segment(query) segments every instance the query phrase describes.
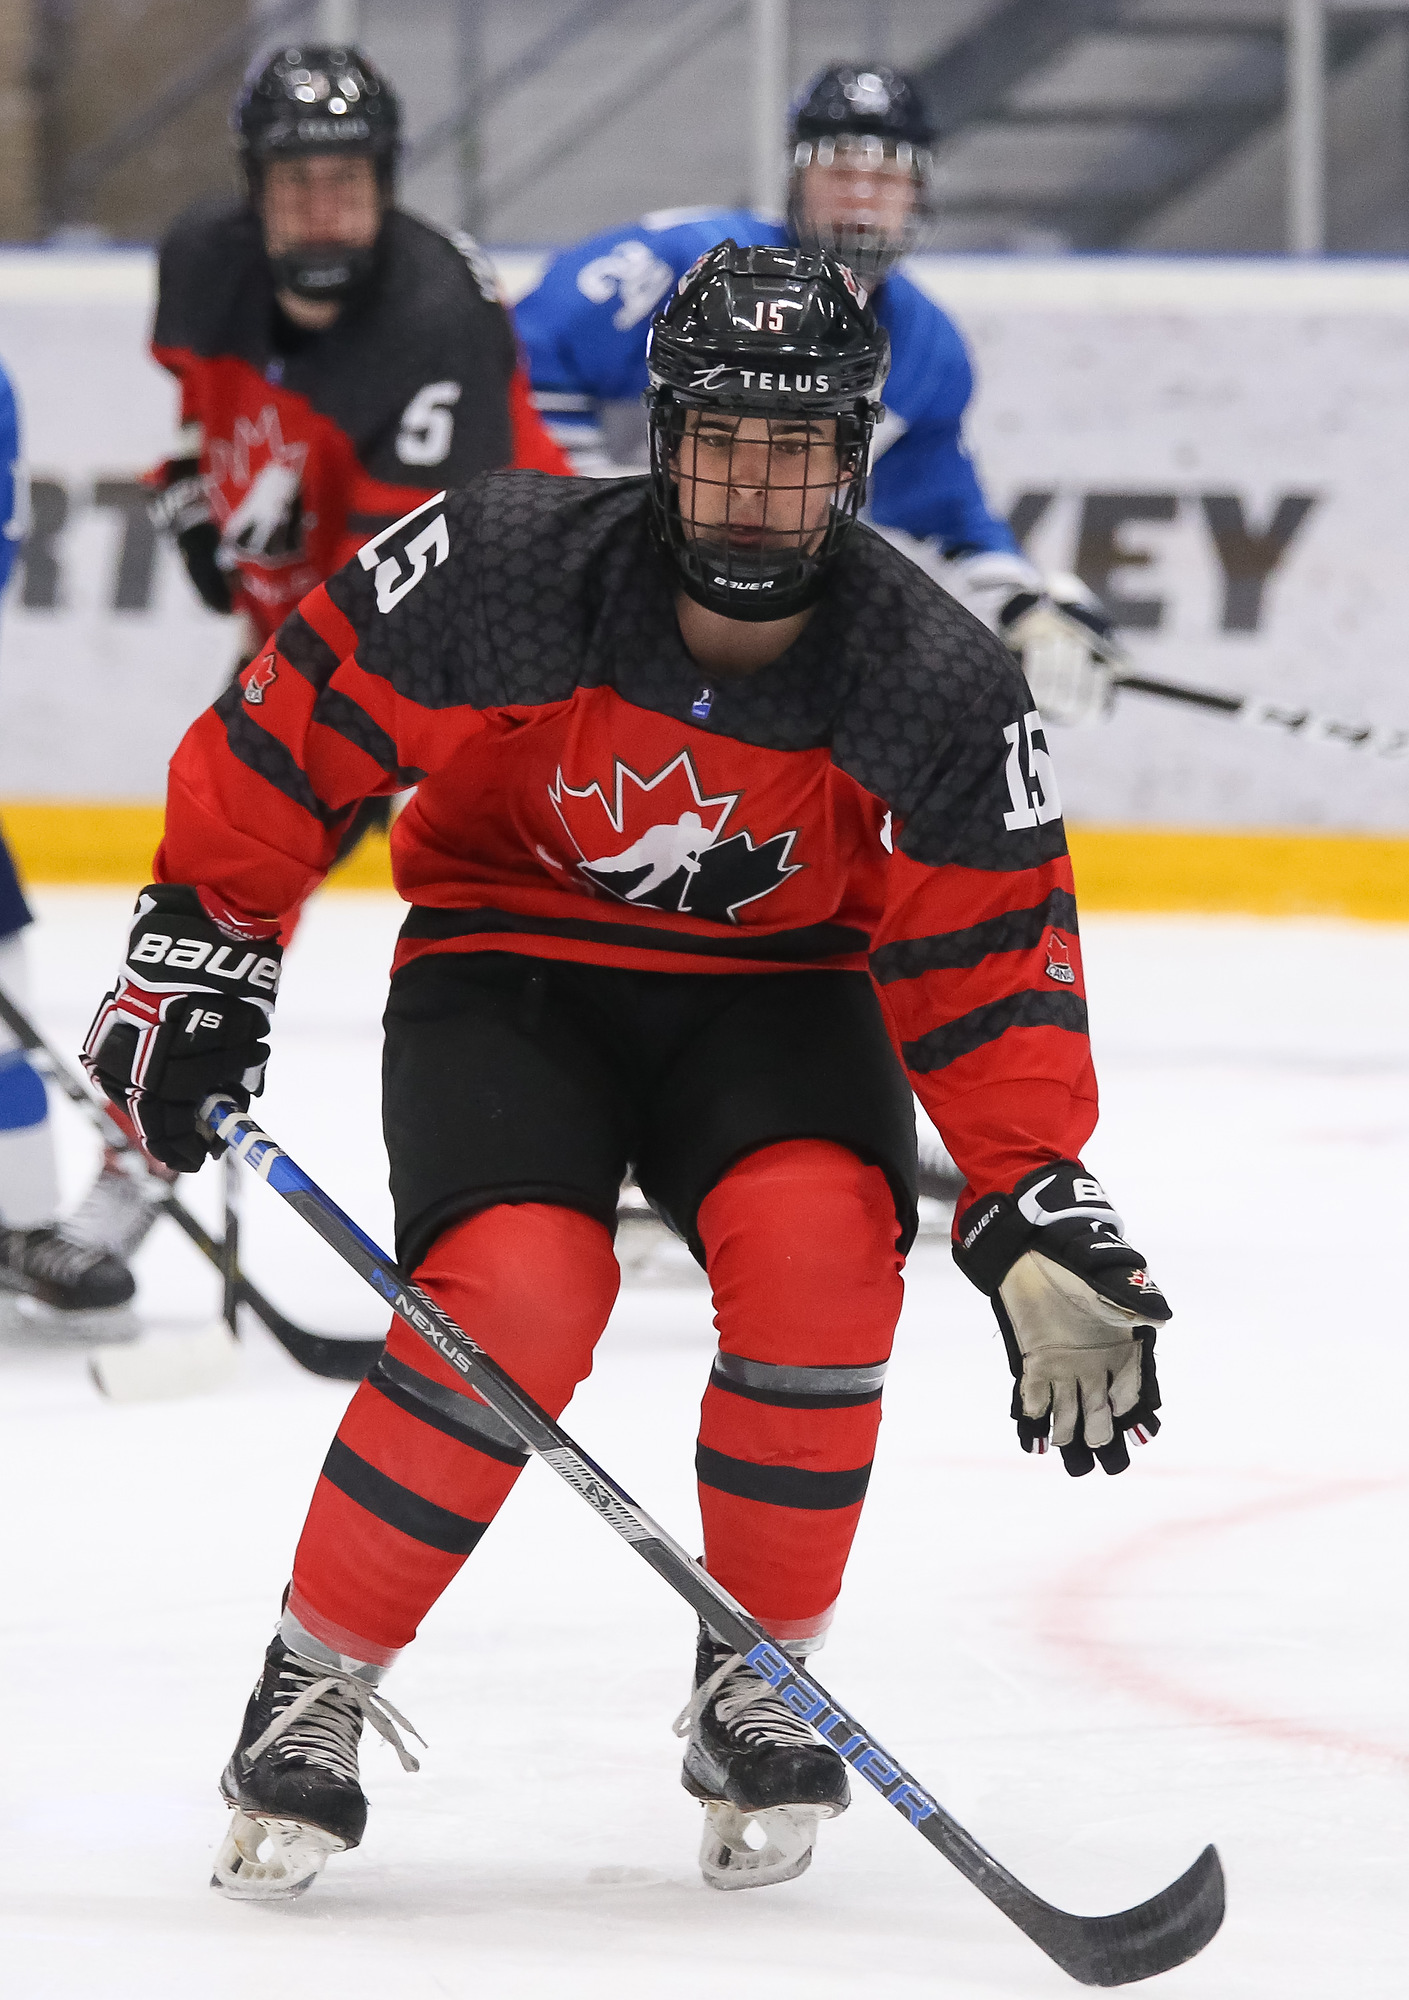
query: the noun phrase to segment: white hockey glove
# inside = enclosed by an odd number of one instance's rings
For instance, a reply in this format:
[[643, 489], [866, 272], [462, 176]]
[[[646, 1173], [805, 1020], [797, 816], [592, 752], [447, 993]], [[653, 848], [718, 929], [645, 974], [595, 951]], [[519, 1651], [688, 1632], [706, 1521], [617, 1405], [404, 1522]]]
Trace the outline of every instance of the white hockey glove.
[[1066, 726], [1082, 726], [1108, 715], [1114, 700], [1113, 674], [1119, 658], [1109, 621], [1097, 597], [1075, 576], [1055, 575], [1045, 578], [1040, 593], [1017, 592], [1006, 602], [999, 615], [998, 632], [1020, 659], [1031, 693], [1044, 721]]
[[1123, 658], [1100, 600], [1073, 574], [1044, 575], [1023, 555], [1005, 551], [980, 551], [945, 557], [933, 539], [922, 540], [890, 527], [880, 532], [1008, 644], [1018, 656], [1035, 703], [1045, 722], [1076, 727], [1107, 715], [1114, 703], [1114, 676]]
[[1160, 1399], [1154, 1361], [1155, 1330], [1171, 1316], [1166, 1300], [1145, 1269], [1143, 1257], [1123, 1240], [1121, 1220], [1080, 1162], [1057, 1161], [1024, 1177], [1010, 1195], [989, 1195], [968, 1206], [957, 1222], [954, 1256], [961, 1269], [992, 1300], [1015, 1380], [1012, 1410], [1023, 1450], [1041, 1453], [1056, 1444], [1069, 1474], [1082, 1477], [1098, 1463], [1111, 1475], [1128, 1468], [1127, 1434], [1144, 1444], [1158, 1432]]

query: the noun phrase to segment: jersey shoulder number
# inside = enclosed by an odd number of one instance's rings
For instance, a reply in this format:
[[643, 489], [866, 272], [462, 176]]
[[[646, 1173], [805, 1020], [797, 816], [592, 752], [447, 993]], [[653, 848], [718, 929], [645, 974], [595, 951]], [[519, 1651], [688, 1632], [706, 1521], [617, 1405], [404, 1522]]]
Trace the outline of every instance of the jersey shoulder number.
[[1053, 765], [1046, 744], [1041, 714], [1035, 709], [1028, 711], [1020, 721], [1006, 725], [1003, 734], [1008, 746], [1005, 773], [1011, 808], [1002, 815], [1005, 829], [1010, 832], [1023, 831], [1059, 819], [1062, 812]]
[[357, 553], [361, 569], [373, 573], [377, 610], [383, 614], [389, 613], [421, 582], [431, 567], [439, 567], [449, 554], [449, 533], [443, 506], [447, 493], [443, 490], [372, 539]]

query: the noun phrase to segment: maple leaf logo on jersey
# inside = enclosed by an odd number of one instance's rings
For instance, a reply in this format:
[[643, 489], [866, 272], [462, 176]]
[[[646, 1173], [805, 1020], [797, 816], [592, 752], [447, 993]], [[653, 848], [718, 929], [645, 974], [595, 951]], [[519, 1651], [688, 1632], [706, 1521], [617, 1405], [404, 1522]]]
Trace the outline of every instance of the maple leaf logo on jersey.
[[788, 862], [797, 829], [779, 833], [757, 844], [746, 828], [725, 836], [724, 828], [743, 794], [706, 795], [688, 753], [684, 750], [653, 776], [644, 779], [617, 758], [610, 800], [596, 781], [581, 789], [567, 784], [560, 767], [548, 796], [579, 858], [579, 870], [594, 886], [621, 901], [709, 920], [738, 923], [737, 911], [769, 894], [803, 866]]
[[1047, 939], [1047, 950], [1046, 977], [1058, 983], [1073, 986], [1076, 982], [1076, 973], [1070, 962], [1069, 948], [1055, 931], [1049, 931]]
[[262, 705], [266, 691], [276, 681], [277, 673], [272, 654], [257, 659], [245, 680], [243, 697], [246, 703], [253, 705]]
[[285, 443], [277, 407], [268, 403], [253, 423], [241, 414], [235, 418], [233, 440], [213, 439], [210, 445], [210, 471], [207, 482], [212, 508], [222, 528], [222, 548], [236, 558], [274, 568], [300, 560], [304, 548], [302, 478], [309, 447], [306, 443]]

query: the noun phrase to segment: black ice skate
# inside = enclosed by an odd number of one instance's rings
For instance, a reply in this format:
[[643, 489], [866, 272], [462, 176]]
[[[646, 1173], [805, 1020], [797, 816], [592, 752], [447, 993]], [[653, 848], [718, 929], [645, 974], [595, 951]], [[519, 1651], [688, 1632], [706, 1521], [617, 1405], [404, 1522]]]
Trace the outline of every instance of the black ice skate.
[[0, 1228], [0, 1291], [35, 1301], [49, 1310], [45, 1323], [56, 1331], [111, 1340], [135, 1336], [138, 1330], [135, 1318], [124, 1310], [135, 1295], [135, 1281], [123, 1260], [100, 1245], [75, 1241], [61, 1224], [26, 1230]]
[[706, 1821], [699, 1862], [705, 1881], [720, 1890], [765, 1886], [794, 1879], [809, 1866], [819, 1820], [840, 1815], [851, 1801], [844, 1761], [776, 1697], [764, 1681], [703, 1627], [697, 1648], [694, 1696], [674, 1725], [676, 1734], [689, 1737], [681, 1775], [685, 1789], [705, 1804]]
[[359, 1845], [366, 1825], [367, 1803], [359, 1782], [358, 1751], [364, 1719], [395, 1747], [404, 1769], [415, 1771], [420, 1765], [402, 1742], [397, 1726], [418, 1734], [364, 1675], [298, 1656], [277, 1635], [267, 1650], [263, 1670], [248, 1703], [238, 1743], [220, 1781], [220, 1790], [234, 1815], [213, 1867], [212, 1886], [235, 1899], [258, 1901], [290, 1899], [303, 1893], [317, 1877], [331, 1854]]

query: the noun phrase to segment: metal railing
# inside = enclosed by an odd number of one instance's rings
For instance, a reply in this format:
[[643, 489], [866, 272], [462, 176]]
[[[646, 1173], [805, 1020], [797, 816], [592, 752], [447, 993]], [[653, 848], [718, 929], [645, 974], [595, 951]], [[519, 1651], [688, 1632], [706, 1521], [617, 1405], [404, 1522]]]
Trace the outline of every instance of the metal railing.
[[74, 209], [87, 206], [100, 182], [180, 116], [234, 64], [248, 58], [267, 38], [313, 14], [318, 0], [275, 0], [275, 4], [232, 27], [165, 87], [144, 108], [105, 137], [75, 154], [67, 163], [53, 190], [54, 222], [76, 220]]
[[[464, 208], [474, 214], [534, 185], [573, 156], [637, 97], [665, 77], [687, 52], [731, 28], [748, 13], [753, 28], [754, 69], [754, 195], [766, 205], [781, 168], [781, 133], [785, 116], [787, 0], [692, 0], [661, 33], [650, 37], [636, 62], [615, 69], [608, 83], [575, 105], [530, 151], [485, 186], [466, 186]], [[221, 35], [128, 120], [69, 159], [50, 194], [51, 224], [85, 221], [100, 183], [177, 120], [233, 66], [245, 63], [264, 44], [295, 27], [325, 33], [332, 10], [326, 0], [272, 0]], [[559, 65], [584, 40], [625, 12], [634, 0], [582, 0], [510, 60], [480, 79], [453, 107], [416, 135], [404, 150], [406, 170], [422, 168], [455, 147], [462, 147], [467, 180], [473, 175], [473, 140], [485, 113]], [[355, 21], [356, 9], [344, 6], [341, 15]]]

